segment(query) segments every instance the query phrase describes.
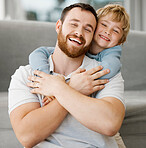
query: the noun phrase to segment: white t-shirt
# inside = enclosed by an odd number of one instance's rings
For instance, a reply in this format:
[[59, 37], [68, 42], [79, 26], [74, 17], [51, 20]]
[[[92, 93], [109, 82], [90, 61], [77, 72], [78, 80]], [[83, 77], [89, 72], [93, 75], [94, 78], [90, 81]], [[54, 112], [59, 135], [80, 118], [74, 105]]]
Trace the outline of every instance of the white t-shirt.
[[[71, 115], [69, 113], [56, 131], [44, 141], [37, 145], [36, 147], [43, 148], [49, 147], [54, 148], [62, 148], [60, 147], [72, 148], [76, 147], [83, 148], [98, 148], [96, 147], [103, 148], [118, 148], [117, 144], [115, 141], [114, 137], [110, 137], [102, 135], [96, 132], [92, 131], [84, 126]], [[25, 66], [20, 66], [20, 67], [15, 73], [12, 77], [12, 78], [9, 89], [9, 113], [14, 109], [19, 106], [25, 103], [34, 102], [40, 102], [41, 105], [41, 102], [42, 96], [40, 95], [31, 94], [30, 91], [31, 88], [27, 87], [26, 84], [28, 81], [27, 76], [32, 75], [32, 71], [31, 67], [29, 65]], [[124, 105], [125, 107], [125, 102], [123, 98], [124, 86], [124, 82], [120, 72], [118, 74], [111, 79], [110, 79], [109, 83], [107, 83], [104, 89], [103, 89], [97, 93], [92, 94], [92, 97], [99, 99], [109, 96], [114, 97], [120, 100]], [[99, 63], [95, 60], [91, 59], [86, 56], [85, 57], [81, 66], [81, 68], [84, 68], [88, 70], [92, 68], [97, 66]], [[51, 74], [55, 74], [51, 72], [54, 70], [53, 67], [52, 61], [50, 55], [50, 61], [49, 59], [50, 67], [49, 67]], [[71, 74], [70, 75], [65, 78], [69, 79]]]

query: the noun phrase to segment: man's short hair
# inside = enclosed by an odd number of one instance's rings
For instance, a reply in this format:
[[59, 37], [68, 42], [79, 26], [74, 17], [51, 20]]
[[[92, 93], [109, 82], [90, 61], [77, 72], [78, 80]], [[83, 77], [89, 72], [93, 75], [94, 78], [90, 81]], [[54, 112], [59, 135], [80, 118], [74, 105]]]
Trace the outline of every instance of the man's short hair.
[[74, 4], [73, 4], [63, 9], [60, 20], [63, 22], [61, 23], [63, 23], [68, 12], [72, 9], [78, 7], [82, 9], [82, 10], [89, 11], [95, 16], [96, 21], [97, 23], [97, 16], [96, 12], [92, 6], [88, 4], [82, 3], [76, 3]]

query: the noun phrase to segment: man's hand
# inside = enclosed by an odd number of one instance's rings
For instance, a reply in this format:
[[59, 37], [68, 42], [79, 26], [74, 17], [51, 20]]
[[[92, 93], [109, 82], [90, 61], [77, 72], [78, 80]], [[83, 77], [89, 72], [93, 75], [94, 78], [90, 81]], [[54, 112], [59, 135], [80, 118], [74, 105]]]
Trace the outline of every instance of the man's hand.
[[71, 78], [69, 82], [69, 85], [73, 88], [80, 92], [81, 93], [85, 95], [89, 95], [96, 91], [98, 91], [104, 88], [105, 87], [104, 84], [105, 84], [109, 81], [106, 79], [99, 79], [100, 77], [109, 73], [109, 72], [108, 68], [107, 70], [100, 71], [102, 70], [102, 66], [98, 66], [96, 67], [91, 69], [87, 71], [84, 69], [80, 69], [82, 68], [77, 69], [71, 76]]
[[[58, 85], [61, 85], [65, 83], [65, 78], [61, 75], [50, 75], [40, 71], [35, 70], [37, 71], [34, 71], [34, 73], [36, 76], [30, 76], [29, 75], [28, 80], [32, 81], [28, 83], [27, 84], [28, 87], [32, 87], [33, 89], [32, 88], [31, 93], [36, 93], [46, 96], [54, 96], [54, 94], [57, 90], [56, 89]], [[40, 76], [38, 77], [37, 76], [38, 76]]]

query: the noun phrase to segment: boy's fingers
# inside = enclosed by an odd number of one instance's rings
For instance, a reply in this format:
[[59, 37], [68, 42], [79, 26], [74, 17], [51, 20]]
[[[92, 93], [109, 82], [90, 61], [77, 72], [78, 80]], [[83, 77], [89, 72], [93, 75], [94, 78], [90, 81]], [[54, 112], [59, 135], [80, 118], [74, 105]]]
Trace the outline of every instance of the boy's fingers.
[[42, 99], [42, 103], [43, 103], [49, 98], [45, 97]]
[[53, 100], [52, 97], [48, 97], [47, 101], [48, 100], [50, 102]]
[[52, 96], [53, 101], [55, 98], [55, 96]]
[[47, 101], [43, 103], [43, 107], [44, 106], [50, 103], [50, 101]]
[[47, 97], [47, 96], [43, 98], [42, 103], [50, 101], [48, 102], [50, 102], [54, 99], [56, 98], [53, 96]]

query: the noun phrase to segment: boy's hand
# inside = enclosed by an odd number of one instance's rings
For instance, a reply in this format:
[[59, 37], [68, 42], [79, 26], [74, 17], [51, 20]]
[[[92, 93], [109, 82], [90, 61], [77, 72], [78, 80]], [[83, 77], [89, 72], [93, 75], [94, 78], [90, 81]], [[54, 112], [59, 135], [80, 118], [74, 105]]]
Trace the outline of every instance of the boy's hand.
[[104, 84], [105, 84], [109, 81], [106, 79], [97, 79], [104, 75], [109, 73], [109, 70], [108, 69], [101, 71], [102, 70], [102, 66], [98, 66], [96, 67], [91, 69], [87, 71], [84, 69], [80, 69], [80, 68], [75, 71], [71, 76], [71, 78], [69, 82], [69, 85], [73, 88], [80, 92], [81, 93], [85, 95], [89, 95], [96, 91], [98, 91], [104, 88], [105, 87]]
[[54, 96], [50, 96], [52, 97], [45, 96], [42, 101], [43, 105], [44, 106], [48, 104], [56, 98]]

